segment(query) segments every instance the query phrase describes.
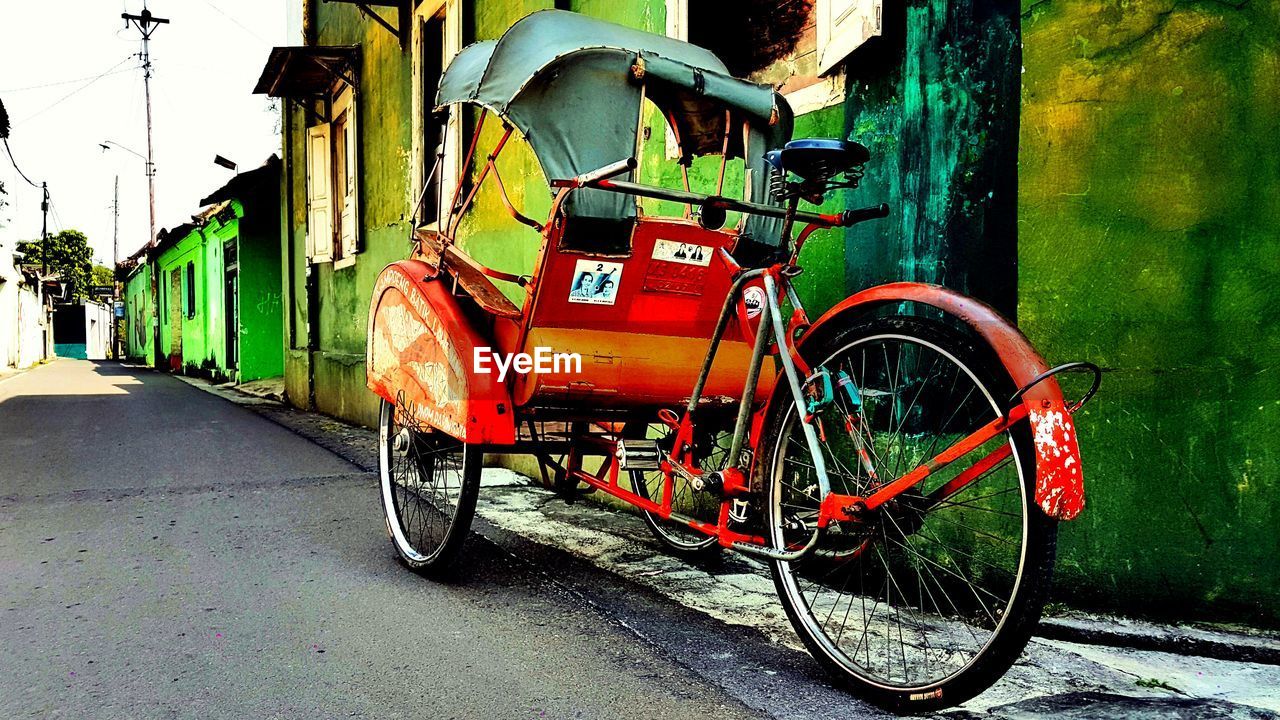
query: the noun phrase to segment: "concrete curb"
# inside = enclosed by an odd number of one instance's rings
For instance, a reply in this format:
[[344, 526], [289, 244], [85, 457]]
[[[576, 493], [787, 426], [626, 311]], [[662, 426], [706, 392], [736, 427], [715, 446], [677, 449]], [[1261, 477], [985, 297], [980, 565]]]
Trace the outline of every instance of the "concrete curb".
[[1119, 617], [1073, 613], [1065, 616], [1042, 619], [1036, 635], [1049, 639], [1143, 650], [1149, 650], [1235, 661], [1280, 665], [1280, 637], [1260, 631], [1233, 632], [1189, 626], [1175, 626]]

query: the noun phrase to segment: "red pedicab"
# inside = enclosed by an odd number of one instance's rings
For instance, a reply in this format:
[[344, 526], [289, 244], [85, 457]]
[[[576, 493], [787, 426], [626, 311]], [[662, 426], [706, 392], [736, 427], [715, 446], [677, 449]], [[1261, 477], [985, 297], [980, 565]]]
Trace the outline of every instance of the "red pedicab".
[[[791, 140], [792, 112], [774, 89], [733, 78], [712, 53], [689, 44], [560, 11], [543, 11], [519, 20], [500, 40], [475, 43], [456, 56], [441, 81], [436, 105], [455, 113], [481, 107], [473, 137], [496, 115], [504, 130], [472, 182], [460, 183], [438, 229], [415, 232], [412, 257], [385, 268], [372, 295], [367, 364], [369, 386], [381, 397], [380, 470], [388, 528], [401, 561], [420, 571], [439, 569], [456, 558], [473, 516], [485, 452], [526, 453], [539, 459], [544, 483], [571, 499], [581, 492], [603, 492], [638, 508], [660, 542], [679, 552], [737, 551], [767, 561], [787, 615], [811, 654], [849, 688], [881, 706], [916, 712], [960, 702], [987, 688], [1016, 660], [1038, 620], [1052, 575], [1057, 521], [1075, 517], [1083, 507], [1082, 473], [1071, 415], [1098, 387], [1098, 368], [1085, 362], [1050, 368], [1015, 327], [987, 306], [943, 287], [897, 282], [860, 291], [811, 321], [792, 286], [800, 249], [813, 231], [885, 217], [887, 206], [834, 213], [801, 211], [800, 200], [820, 204], [832, 189], [856, 187], [869, 153], [853, 141]], [[490, 177], [511, 217], [541, 233], [542, 246], [530, 274], [496, 270], [474, 260], [457, 244], [460, 221]], [[516, 130], [526, 139], [554, 194], [545, 224], [521, 214], [502, 185], [498, 157]], [[637, 157], [662, 162], [668, 153], [647, 148], [646, 111], [667, 121], [684, 189], [638, 183]], [[1055, 377], [1068, 369], [1094, 372], [1093, 385], [1082, 400], [1067, 404]], [[689, 164], [700, 155], [721, 158], [712, 193], [689, 188]], [[675, 217], [653, 212], [655, 200], [684, 207]], [[478, 155], [472, 140], [462, 175]], [[519, 290], [513, 303], [497, 283]]]

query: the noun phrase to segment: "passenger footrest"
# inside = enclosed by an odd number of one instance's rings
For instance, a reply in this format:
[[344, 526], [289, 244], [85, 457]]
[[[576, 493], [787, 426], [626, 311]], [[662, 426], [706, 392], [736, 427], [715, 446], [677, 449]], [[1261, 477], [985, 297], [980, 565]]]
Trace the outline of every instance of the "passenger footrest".
[[616, 454], [620, 470], [660, 470], [660, 453], [657, 440], [643, 439], [624, 439], [617, 442]]

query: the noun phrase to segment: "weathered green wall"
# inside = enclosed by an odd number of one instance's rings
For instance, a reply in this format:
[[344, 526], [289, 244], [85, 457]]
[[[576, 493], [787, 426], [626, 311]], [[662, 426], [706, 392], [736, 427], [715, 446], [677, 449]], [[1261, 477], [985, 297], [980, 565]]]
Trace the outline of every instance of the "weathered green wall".
[[281, 246], [279, 230], [279, 196], [269, 187], [267, 194], [244, 199], [245, 216], [238, 220], [239, 298], [239, 364], [237, 380], [243, 382], [282, 375], [284, 367], [284, 332], [283, 328]]
[[155, 312], [151, 294], [151, 266], [144, 263], [127, 281], [124, 288], [127, 326], [127, 355], [131, 360], [149, 363], [153, 357], [154, 334], [152, 329]]
[[889, 218], [842, 231], [822, 232], [807, 244], [802, 259], [807, 271], [797, 283], [811, 311], [823, 310], [853, 291], [885, 282], [904, 280], [939, 283], [970, 293], [1012, 315], [1015, 308], [1016, 147], [1018, 128], [1018, 6], [1011, 0], [914, 0], [885, 4], [882, 35], [853, 52], [847, 63], [847, 103], [797, 118], [795, 137], [840, 137], [862, 142], [873, 155], [860, 190], [842, 192], [841, 203], [854, 208], [887, 201], [893, 210]]
[[302, 143], [305, 116], [291, 104], [287, 106], [291, 131], [285, 141], [286, 213], [291, 216], [284, 251], [285, 273], [289, 279], [286, 302], [293, 329], [288, 334], [294, 350], [308, 350], [308, 319], [316, 323], [313, 352], [288, 352], [285, 359], [286, 387], [292, 403], [308, 407], [308, 372], [314, 373], [315, 409], [370, 426], [377, 422], [377, 399], [365, 388], [364, 353], [369, 298], [377, 275], [386, 265], [407, 255], [412, 112], [410, 55], [389, 31], [364, 17], [354, 5], [336, 3], [314, 3], [313, 41], [323, 45], [361, 45], [362, 52], [357, 111], [360, 171], [359, 204], [363, 249], [353, 266], [335, 270], [330, 262], [312, 266], [314, 288], [319, 292], [318, 313], [310, 319], [307, 305], [305, 148]]
[[1280, 378], [1276, 365], [1280, 347], [1280, 90], [1280, 4], [1273, 2], [1175, 2], [1171, 0], [1043, 0], [1024, 3], [1025, 66], [1020, 168], [1019, 304], [1022, 324], [1051, 359], [1092, 359], [1108, 369], [1102, 392], [1079, 424], [1089, 486], [1089, 506], [1082, 519], [1062, 529], [1059, 586], [1064, 598], [1164, 615], [1251, 618], [1275, 622], [1280, 601], [1280, 444]]
[[[223, 241], [236, 235], [236, 220], [226, 224], [213, 221], [203, 228], [192, 230], [173, 246], [162, 252], [155, 262], [163, 286], [162, 295], [166, 299], [160, 313], [160, 336], [162, 353], [185, 371], [204, 371], [222, 377], [227, 377], [225, 317]], [[187, 263], [194, 264], [195, 290], [194, 316], [186, 312]], [[171, 272], [179, 275], [180, 295], [174, 295]], [[180, 308], [179, 326], [174, 326], [171, 307]], [[180, 337], [180, 348], [175, 341], [175, 337]]]

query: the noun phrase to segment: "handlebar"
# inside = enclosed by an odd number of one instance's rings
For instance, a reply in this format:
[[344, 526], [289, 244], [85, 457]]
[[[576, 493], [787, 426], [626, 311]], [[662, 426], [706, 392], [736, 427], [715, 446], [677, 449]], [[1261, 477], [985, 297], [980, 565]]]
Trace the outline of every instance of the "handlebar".
[[884, 218], [890, 214], [889, 204], [884, 203], [878, 205], [860, 209], [852, 210], [847, 210], [839, 214], [841, 219], [840, 226], [848, 227], [866, 221]]
[[628, 172], [638, 167], [635, 157], [629, 157], [567, 180], [551, 180], [551, 186], [558, 188], [578, 188], [591, 185]]
[[[578, 188], [587, 187], [643, 197], [777, 218], [786, 218], [787, 208], [715, 195], [710, 195], [610, 179], [636, 168], [635, 158], [628, 158], [566, 180], [551, 180], [550, 185], [555, 188]], [[889, 206], [883, 203], [877, 206], [831, 214], [797, 211], [794, 216], [797, 221], [825, 227], [848, 227], [861, 222], [886, 217], [889, 213]]]

